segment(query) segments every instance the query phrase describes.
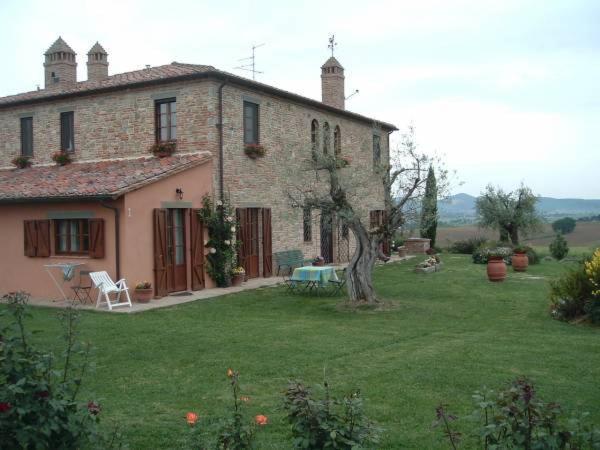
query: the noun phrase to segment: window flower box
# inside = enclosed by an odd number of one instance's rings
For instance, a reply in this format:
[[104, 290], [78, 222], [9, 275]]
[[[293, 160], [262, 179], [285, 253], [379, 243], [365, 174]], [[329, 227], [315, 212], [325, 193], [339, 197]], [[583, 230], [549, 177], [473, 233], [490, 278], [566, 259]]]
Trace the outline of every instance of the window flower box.
[[59, 166], [64, 166], [72, 162], [71, 156], [68, 152], [62, 151], [56, 151], [52, 156], [52, 160]]
[[20, 169], [23, 169], [31, 166], [31, 157], [29, 156], [21, 156], [23, 155], [16, 157], [11, 161], [13, 165]]
[[266, 152], [264, 147], [262, 145], [258, 144], [246, 144], [244, 147], [244, 151], [247, 156], [253, 159], [264, 156]]
[[158, 142], [150, 147], [150, 152], [159, 158], [171, 156], [176, 150], [176, 141], [164, 141], [162, 142]]

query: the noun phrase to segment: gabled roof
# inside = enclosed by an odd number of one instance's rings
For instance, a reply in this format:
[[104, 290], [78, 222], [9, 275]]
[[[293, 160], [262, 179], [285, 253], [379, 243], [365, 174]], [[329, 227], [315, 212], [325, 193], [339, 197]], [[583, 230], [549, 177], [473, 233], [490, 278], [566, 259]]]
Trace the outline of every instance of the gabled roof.
[[89, 55], [92, 54], [101, 53], [106, 55], [108, 54], [104, 48], [98, 43], [100, 42], [96, 42], [88, 52], [87, 54]]
[[376, 124], [387, 130], [398, 130], [395, 125], [381, 121], [325, 104], [319, 101], [217, 69], [212, 66], [174, 62], [170, 64], [113, 75], [103, 80], [78, 82], [73, 85], [60, 90], [50, 89], [29, 92], [0, 98], [0, 109], [20, 105], [37, 103], [97, 93], [110, 92], [117, 90], [163, 84], [194, 79], [210, 78], [284, 98], [319, 109], [345, 116], [358, 121]]
[[115, 199], [127, 193], [190, 168], [203, 164], [211, 160], [211, 152], [203, 151], [189, 154], [175, 154], [166, 158], [148, 157], [128, 159], [73, 163], [60, 167], [55, 165], [49, 166], [36, 166], [24, 169], [12, 169], [0, 170], [0, 203], [19, 203], [41, 201], [70, 201], [100, 199]]
[[68, 53], [75, 54], [75, 53], [71, 47], [59, 36], [57, 40], [51, 45], [45, 53], [45, 55], [47, 55], [58, 52], [64, 52]]

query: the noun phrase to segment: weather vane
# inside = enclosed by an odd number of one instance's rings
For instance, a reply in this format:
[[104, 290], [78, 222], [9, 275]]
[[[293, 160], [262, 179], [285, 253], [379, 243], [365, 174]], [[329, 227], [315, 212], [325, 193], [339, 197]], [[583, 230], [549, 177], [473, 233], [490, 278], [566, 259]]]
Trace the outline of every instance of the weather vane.
[[336, 41], [335, 43], [335, 36], [333, 33], [329, 39], [329, 43], [328, 48], [332, 49], [331, 50], [332, 58], [334, 55], [334, 51], [336, 46], [338, 45]]

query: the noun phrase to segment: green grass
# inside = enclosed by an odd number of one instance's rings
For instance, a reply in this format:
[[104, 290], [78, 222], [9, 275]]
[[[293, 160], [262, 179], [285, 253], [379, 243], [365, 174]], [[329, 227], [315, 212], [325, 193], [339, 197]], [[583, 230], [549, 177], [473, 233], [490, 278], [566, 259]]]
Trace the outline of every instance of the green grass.
[[[285, 293], [281, 288], [269, 288], [133, 315], [83, 312], [83, 338], [94, 342], [97, 371], [86, 380], [83, 399], [93, 395], [102, 402], [104, 422], [119, 422], [131, 448], [178, 448], [186, 437], [185, 412], [196, 411], [203, 418], [223, 413], [230, 398], [225, 372], [229, 366], [240, 371], [243, 393], [252, 397], [247, 411], [269, 415], [270, 425], [258, 434], [259, 449], [290, 449], [287, 427], [280, 409], [281, 391], [289, 378], [298, 377], [310, 384], [322, 382], [324, 371], [334, 390], [341, 393], [358, 386], [365, 398], [367, 413], [386, 429], [381, 448], [448, 448], [431, 425], [438, 402], [448, 403], [451, 411], [463, 417], [472, 411], [470, 394], [481, 386], [498, 387], [521, 373], [532, 377], [542, 398], [561, 402], [567, 409], [589, 411], [596, 423], [600, 423], [600, 329], [584, 326], [575, 326], [553, 320], [548, 316], [547, 280], [564, 270], [565, 264], [544, 261], [524, 274], [510, 272], [507, 282], [496, 284], [486, 281], [485, 266], [470, 264], [470, 257], [443, 254], [444, 271], [429, 275], [412, 273], [413, 263], [389, 264], [376, 270], [375, 278], [378, 295], [389, 302], [387, 310], [351, 312], [338, 307], [342, 298], [297, 296]], [[59, 329], [55, 310], [34, 308], [31, 327], [42, 332], [35, 337], [39, 344], [57, 349]]]

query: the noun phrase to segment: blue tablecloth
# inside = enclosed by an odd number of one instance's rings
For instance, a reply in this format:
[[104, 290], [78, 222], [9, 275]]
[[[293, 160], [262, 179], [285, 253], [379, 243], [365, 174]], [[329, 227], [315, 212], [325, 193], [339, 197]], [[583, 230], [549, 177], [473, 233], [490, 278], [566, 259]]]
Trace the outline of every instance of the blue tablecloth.
[[333, 267], [329, 266], [306, 266], [295, 269], [291, 278], [292, 281], [317, 283], [322, 286], [327, 284], [330, 280], [335, 281], [339, 281], [336, 273]]

